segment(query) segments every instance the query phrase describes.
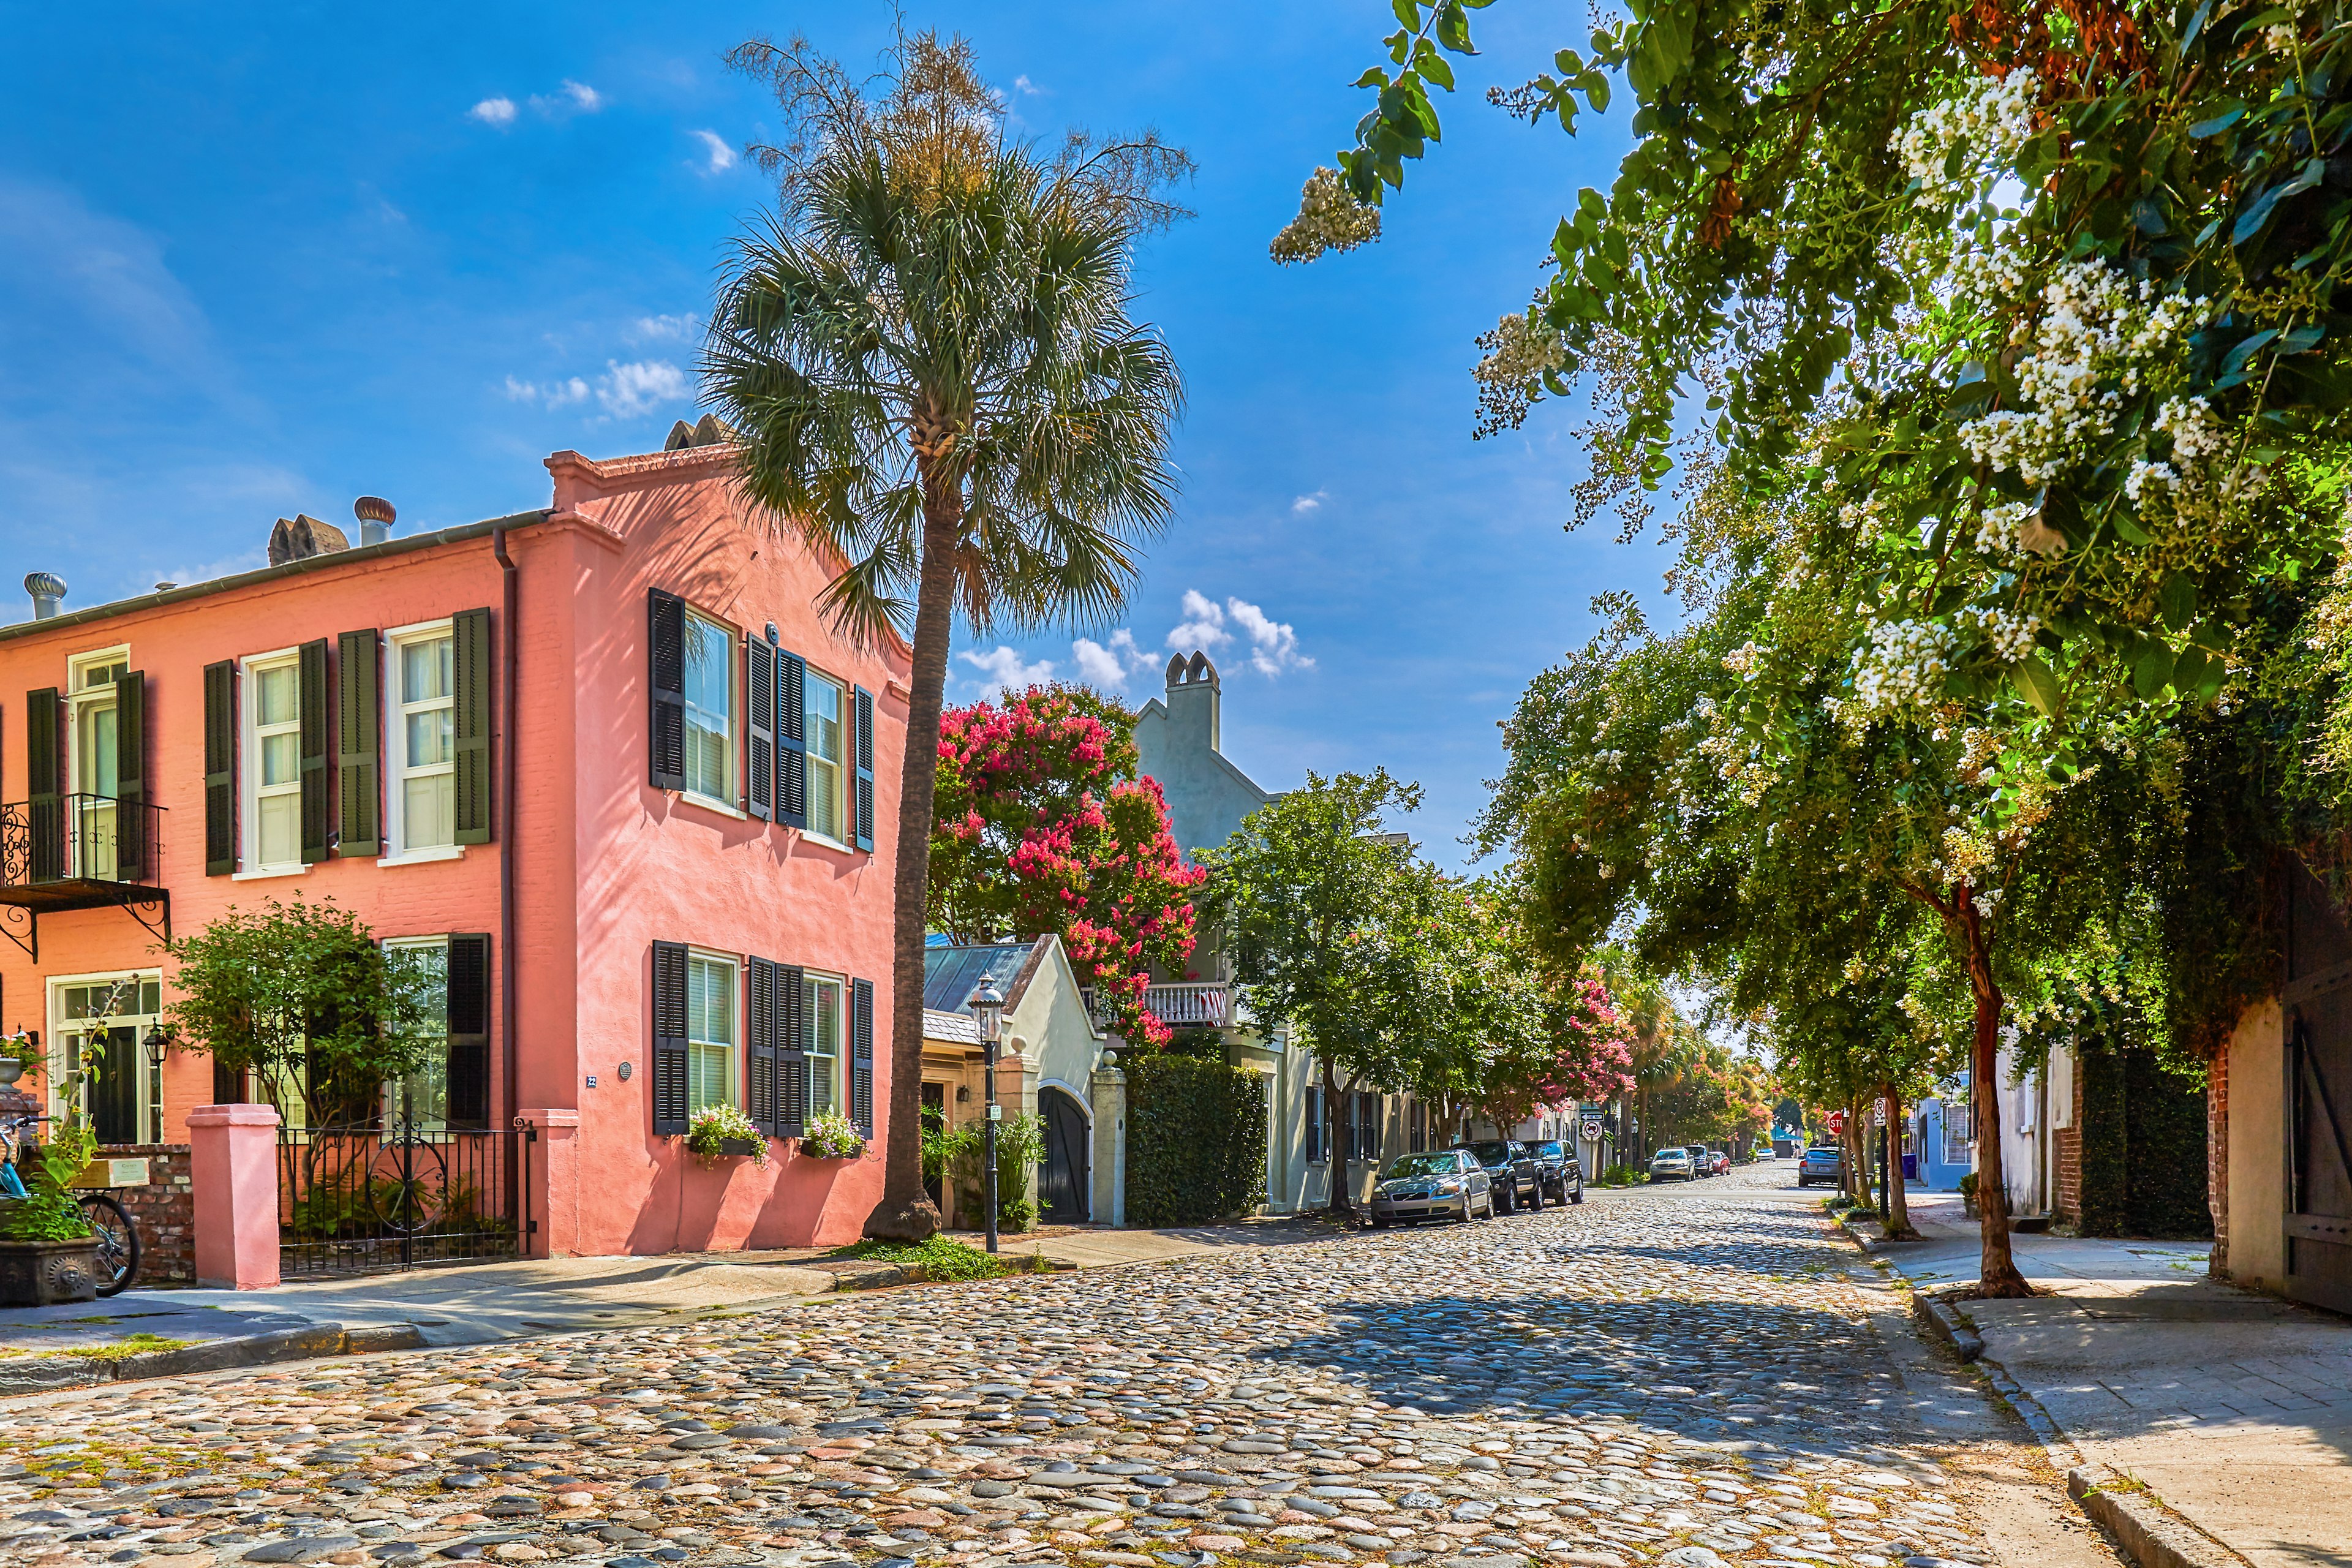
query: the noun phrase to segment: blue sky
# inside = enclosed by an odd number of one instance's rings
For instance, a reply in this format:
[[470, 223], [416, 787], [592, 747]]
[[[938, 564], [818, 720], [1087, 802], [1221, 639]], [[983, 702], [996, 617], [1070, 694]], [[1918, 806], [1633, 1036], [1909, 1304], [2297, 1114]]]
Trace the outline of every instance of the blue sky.
[[[79, 605], [258, 564], [271, 521], [300, 510], [341, 523], [358, 493], [393, 498], [404, 532], [545, 503], [548, 451], [646, 451], [693, 405], [693, 335], [728, 238], [773, 195], [739, 149], [773, 126], [772, 104], [719, 61], [744, 37], [803, 29], [856, 67], [872, 61], [887, 27], [881, 5], [17, 6], [0, 74], [0, 537], [8, 542], [0, 619], [27, 614], [13, 579], [36, 567], [63, 574]], [[1428, 786], [1429, 807], [1410, 825], [1443, 861], [1501, 764], [1496, 726], [1530, 676], [1590, 635], [1592, 595], [1629, 587], [1664, 618], [1656, 550], [1559, 528], [1583, 464], [1567, 408], [1544, 407], [1519, 435], [1472, 443], [1474, 336], [1528, 297], [1557, 213], [1614, 173], [1619, 128], [1590, 121], [1579, 142], [1513, 124], [1477, 101], [1477, 89], [1529, 76], [1582, 29], [1558, 8], [1501, 5], [1476, 15], [1485, 58], [1465, 69], [1444, 145], [1391, 207], [1381, 245], [1301, 268], [1272, 266], [1265, 245], [1363, 107], [1351, 81], [1392, 23], [1383, 5], [970, 4], [909, 4], [908, 23], [965, 31], [1026, 129], [1157, 127], [1199, 158], [1193, 220], [1152, 241], [1140, 259], [1139, 311], [1166, 332], [1189, 381], [1181, 515], [1122, 620], [1000, 649], [964, 641], [952, 697], [1019, 669], [1073, 676], [1122, 663], [1130, 700], [1156, 692], [1170, 646], [1206, 642], [1225, 677], [1224, 750], [1267, 788], [1376, 763]]]

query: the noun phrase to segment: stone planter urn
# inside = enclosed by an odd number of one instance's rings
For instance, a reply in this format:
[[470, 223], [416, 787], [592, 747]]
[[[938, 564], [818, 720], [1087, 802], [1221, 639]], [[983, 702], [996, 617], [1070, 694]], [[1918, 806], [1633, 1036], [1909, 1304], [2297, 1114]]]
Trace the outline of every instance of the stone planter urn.
[[100, 1278], [99, 1240], [94, 1237], [66, 1240], [0, 1240], [0, 1307], [27, 1307], [74, 1304], [96, 1300]]

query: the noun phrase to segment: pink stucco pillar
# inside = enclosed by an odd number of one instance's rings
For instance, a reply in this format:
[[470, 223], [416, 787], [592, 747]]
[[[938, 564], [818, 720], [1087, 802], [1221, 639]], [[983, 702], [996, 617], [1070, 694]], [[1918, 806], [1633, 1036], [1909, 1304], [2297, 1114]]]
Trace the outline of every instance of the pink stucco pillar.
[[577, 1109], [549, 1108], [521, 1110], [519, 1119], [536, 1131], [536, 1139], [528, 1145], [529, 1178], [526, 1189], [527, 1223], [537, 1227], [522, 1238], [525, 1255], [537, 1258], [571, 1255], [578, 1249], [580, 1112]]
[[236, 1104], [193, 1107], [188, 1113], [196, 1277], [201, 1287], [240, 1289], [274, 1288], [280, 1281], [277, 1149], [278, 1110], [268, 1105]]

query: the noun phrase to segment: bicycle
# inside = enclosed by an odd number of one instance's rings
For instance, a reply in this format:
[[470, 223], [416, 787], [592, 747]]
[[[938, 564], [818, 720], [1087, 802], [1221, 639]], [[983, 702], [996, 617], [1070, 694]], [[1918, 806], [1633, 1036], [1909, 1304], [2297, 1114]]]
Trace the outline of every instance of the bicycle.
[[[142, 1254], [138, 1233], [128, 1214], [115, 1198], [104, 1193], [84, 1192], [77, 1199], [98, 1241], [100, 1280], [96, 1294], [103, 1299], [116, 1296], [136, 1278]], [[52, 1119], [45, 1115], [28, 1115], [0, 1121], [0, 1202], [29, 1200], [30, 1194], [16, 1167], [26, 1148], [25, 1129]]]

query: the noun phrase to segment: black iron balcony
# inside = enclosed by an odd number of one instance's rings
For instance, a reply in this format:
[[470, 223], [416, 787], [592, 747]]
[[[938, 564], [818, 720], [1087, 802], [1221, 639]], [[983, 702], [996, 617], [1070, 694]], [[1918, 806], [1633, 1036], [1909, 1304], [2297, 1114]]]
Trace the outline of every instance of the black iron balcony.
[[110, 907], [125, 908], [159, 936], [169, 937], [168, 896], [160, 884], [163, 807], [88, 794], [68, 794], [0, 805], [0, 931], [37, 959], [37, 917], [42, 913]]

